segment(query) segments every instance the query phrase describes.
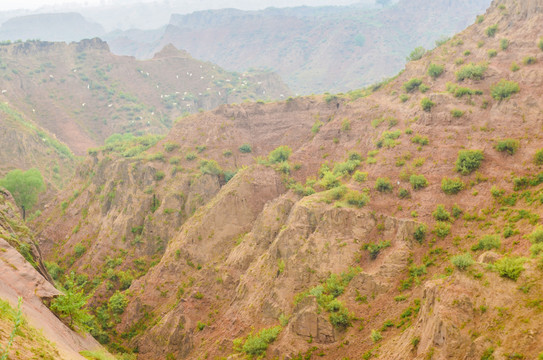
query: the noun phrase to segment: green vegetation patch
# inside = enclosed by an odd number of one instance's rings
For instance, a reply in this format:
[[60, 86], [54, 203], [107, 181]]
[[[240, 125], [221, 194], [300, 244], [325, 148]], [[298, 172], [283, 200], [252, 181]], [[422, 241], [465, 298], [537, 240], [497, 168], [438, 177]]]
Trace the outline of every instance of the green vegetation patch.
[[455, 170], [460, 173], [463, 175], [468, 175], [479, 168], [484, 158], [482, 151], [478, 150], [462, 150], [459, 151], [457, 160], [455, 164], [456, 165]]
[[493, 98], [500, 101], [510, 98], [512, 94], [518, 93], [521, 90], [517, 82], [502, 79], [496, 84], [491, 87], [491, 94]]

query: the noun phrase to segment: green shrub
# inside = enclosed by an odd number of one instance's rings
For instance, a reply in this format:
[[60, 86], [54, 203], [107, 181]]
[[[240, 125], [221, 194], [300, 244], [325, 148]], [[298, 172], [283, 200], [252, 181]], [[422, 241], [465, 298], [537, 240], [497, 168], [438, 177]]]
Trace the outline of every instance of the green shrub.
[[476, 22], [477, 24], [481, 24], [484, 20], [484, 15], [478, 15], [476, 18]]
[[417, 190], [422, 189], [428, 186], [428, 182], [426, 178], [422, 175], [418, 175], [412, 174], [414, 175], [411, 175], [409, 180], [414, 190]]
[[387, 178], [378, 178], [376, 181], [375, 185], [375, 189], [379, 191], [380, 192], [391, 192], [392, 190], [392, 185], [389, 179]]
[[543, 227], [540, 226], [536, 228], [528, 237], [533, 244], [536, 244], [543, 243]]
[[233, 155], [233, 154], [231, 150], [227, 150], [223, 151], [223, 156], [225, 157], [229, 157]]
[[415, 230], [413, 235], [415, 240], [420, 243], [422, 243], [425, 238], [427, 230], [427, 228], [425, 225], [421, 224]]
[[369, 202], [369, 198], [365, 193], [361, 193], [357, 191], [348, 191], [346, 195], [345, 196], [345, 201], [350, 205], [356, 206], [356, 207], [360, 208], [364, 206]]
[[190, 152], [186, 154], [185, 159], [189, 161], [191, 161], [195, 159], [196, 159], [196, 154], [194, 152]]
[[543, 149], [541, 149], [537, 151], [534, 157], [534, 163], [537, 165], [543, 165]]
[[40, 193], [44, 191], [46, 187], [41, 173], [38, 169], [34, 168], [24, 171], [17, 169], [13, 170], [7, 173], [4, 178], [0, 178], [0, 187], [3, 187], [9, 191], [18, 205], [25, 211], [30, 211], [37, 201]]
[[291, 148], [287, 146], [279, 146], [279, 147], [275, 149], [271, 152], [270, 153], [268, 157], [269, 162], [273, 164], [276, 163], [283, 162], [288, 160], [292, 152]]
[[391, 245], [390, 241], [381, 241], [378, 243], [368, 243], [363, 245], [363, 249], [368, 251], [370, 255], [371, 259], [376, 259], [379, 254], [382, 250], [387, 248], [391, 246]]
[[422, 146], [428, 145], [429, 143], [429, 138], [426, 136], [422, 136], [418, 134], [416, 134], [411, 140], [412, 143], [418, 144]]
[[286, 161], [284, 161], [279, 163], [277, 169], [282, 173], [286, 174], [290, 174], [290, 164]]
[[392, 148], [396, 146], [398, 142], [394, 141], [397, 139], [401, 136], [401, 130], [398, 130], [394, 131], [384, 131], [381, 136], [379, 140], [375, 143], [378, 148], [386, 147], [387, 148]]
[[501, 50], [505, 51], [506, 50], [508, 49], [510, 42], [509, 40], [504, 38], [500, 40], [500, 46]]
[[244, 144], [239, 147], [239, 151], [242, 153], [250, 153], [252, 152], [252, 148], [250, 144]]
[[437, 79], [440, 75], [441, 76], [444, 70], [444, 65], [430, 64], [428, 68], [428, 75], [432, 77], [433, 79]]
[[492, 49], [488, 50], [487, 54], [489, 58], [492, 58], [497, 56], [497, 51], [495, 49]]
[[349, 119], [345, 119], [342, 121], [341, 130], [345, 132], [350, 130], [351, 128], [351, 123]]
[[451, 217], [449, 212], [445, 210], [444, 206], [440, 204], [441, 205], [438, 205], [436, 209], [432, 214], [434, 218], [438, 221], [450, 221]]
[[495, 268], [501, 277], [509, 278], [510, 279], [516, 281], [520, 275], [524, 270], [524, 263], [526, 259], [519, 257], [505, 257], [493, 263]]
[[425, 48], [423, 47], [418, 47], [414, 49], [407, 58], [407, 61], [413, 61], [420, 60], [426, 53], [427, 52]]
[[464, 81], [465, 79], [480, 80], [483, 78], [484, 74], [487, 69], [487, 66], [482, 64], [477, 65], [473, 63], [469, 63], [471, 64], [465, 65], [456, 72], [456, 76], [458, 81]]
[[382, 336], [380, 332], [376, 330], [372, 330], [370, 336], [371, 340], [375, 343], [379, 342], [383, 337]]
[[499, 25], [495, 24], [490, 26], [485, 30], [486, 35], [489, 37], [494, 37], [498, 30], [498, 26]]
[[400, 101], [404, 103], [408, 101], [409, 100], [409, 96], [405, 94], [401, 94], [399, 97]]
[[527, 56], [523, 58], [523, 64], [526, 65], [531, 65], [536, 63], [537, 61], [537, 59], [533, 56]]
[[508, 99], [511, 95], [519, 92], [520, 90], [518, 83], [512, 81], [508, 81], [503, 79], [496, 84], [491, 87], [491, 94], [493, 98], [497, 100], [501, 100]]
[[435, 235], [441, 238], [443, 238], [449, 235], [451, 228], [451, 224], [446, 222], [437, 222], [434, 228], [434, 231]]
[[81, 244], [77, 244], [74, 248], [74, 252], [76, 257], [78, 258], [82, 256], [86, 251], [86, 247]]
[[404, 83], [403, 87], [406, 92], [411, 92], [419, 88], [419, 87], [422, 83], [422, 80], [418, 78], [412, 78], [414, 79], [410, 79], [408, 82]]
[[516, 71], [520, 70], [520, 68], [516, 62], [513, 62], [511, 66], [511, 70], [512, 72], [516, 72]]
[[455, 118], [459, 118], [463, 116], [464, 115], [464, 111], [463, 111], [459, 109], [455, 109], [451, 110], [451, 115]]
[[398, 196], [402, 199], [406, 199], [410, 198], [410, 193], [407, 189], [403, 188], [401, 188], [400, 190], [399, 188]]
[[205, 159], [200, 161], [199, 166], [200, 171], [203, 175], [207, 174], [214, 175], [218, 176], [218, 175], [222, 174], [223, 171], [215, 160], [207, 160]]
[[543, 38], [541, 38], [538, 43], [538, 46], [541, 51], [543, 51]]
[[456, 165], [455, 169], [463, 175], [467, 175], [478, 169], [480, 167], [481, 163], [484, 159], [483, 153], [479, 150], [461, 150], [459, 152], [457, 160], [455, 164]]
[[429, 89], [430, 91], [430, 87], [429, 86], [425, 84], [421, 84], [419, 87], [419, 89], [421, 93], [426, 93]]
[[435, 106], [435, 103], [430, 100], [430, 99], [426, 97], [421, 100], [421, 106], [423, 110], [427, 112], [431, 111], [432, 107]]
[[263, 329], [256, 335], [250, 334], [245, 341], [242, 346], [241, 351], [248, 355], [253, 356], [259, 356], [264, 355], [269, 345], [276, 340], [282, 329], [280, 325], [275, 327]]
[[181, 160], [180, 157], [176, 156], [172, 156], [169, 160], [169, 162], [171, 165], [175, 165], [179, 164]]
[[323, 122], [317, 119], [313, 125], [311, 129], [311, 131], [313, 134], [317, 134], [320, 130], [320, 128], [324, 125]]
[[368, 175], [368, 173], [366, 172], [357, 171], [353, 174], [352, 178], [357, 182], [363, 182], [367, 181]]
[[326, 194], [328, 199], [331, 201], [332, 200], [338, 200], [342, 199], [345, 194], [346, 194], [348, 190], [346, 186], [345, 185], [341, 185], [333, 188]]
[[479, 240], [478, 244], [471, 247], [472, 251], [485, 250], [499, 249], [501, 245], [501, 243], [500, 239], [498, 235], [485, 235]]
[[451, 263], [459, 269], [464, 270], [471, 266], [474, 262], [473, 258], [472, 258], [471, 254], [467, 253], [462, 254], [451, 257]]
[[179, 144], [172, 142], [167, 142], [163, 145], [165, 150], [165, 151], [170, 152], [174, 151], [175, 149], [179, 148]]
[[484, 351], [482, 357], [481, 355], [481, 360], [495, 360], [495, 357], [493, 356], [494, 352], [494, 348], [490, 347], [491, 348], [488, 348]]
[[124, 294], [119, 292], [120, 291], [116, 291], [111, 297], [108, 302], [108, 306], [111, 311], [116, 314], [120, 314], [124, 313], [125, 310], [128, 305], [128, 300]]
[[461, 87], [456, 84], [450, 83], [451, 82], [447, 83], [447, 91], [455, 96], [455, 97], [460, 98], [467, 95], [471, 96], [472, 95], [481, 95], [484, 93], [480, 90], [472, 89], [465, 87]]
[[164, 179], [165, 175], [165, 173], [164, 172], [159, 170], [155, 174], [155, 180], [159, 181], [163, 179]]
[[504, 139], [498, 141], [495, 147], [498, 151], [502, 152], [506, 152], [510, 155], [511, 155], [515, 154], [519, 147], [519, 141], [514, 139]]
[[463, 181], [458, 178], [448, 178], [446, 177], [442, 179], [442, 181], [441, 188], [444, 193], [448, 195], [454, 195], [459, 193], [463, 189], [465, 185]]

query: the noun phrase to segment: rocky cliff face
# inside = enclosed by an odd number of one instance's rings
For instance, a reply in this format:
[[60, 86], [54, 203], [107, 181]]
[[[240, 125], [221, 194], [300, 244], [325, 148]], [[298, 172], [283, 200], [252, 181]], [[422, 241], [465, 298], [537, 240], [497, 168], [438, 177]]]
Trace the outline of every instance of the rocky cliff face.
[[[270, 358], [300, 359], [325, 358], [427, 359], [536, 358], [541, 354], [541, 228], [543, 185], [540, 132], [543, 100], [540, 1], [523, 5], [512, 2], [496, 2], [476, 23], [418, 61], [413, 61], [394, 79], [368, 90], [342, 95], [311, 96], [270, 104], [227, 105], [180, 120], [164, 140], [137, 159], [123, 159], [105, 149], [86, 160], [71, 188], [37, 221], [47, 258], [58, 260], [62, 267], [96, 277], [95, 308], [100, 308], [119, 289], [129, 302], [110, 332], [115, 347], [138, 349], [140, 359], [227, 357], [233, 360], [255, 355]], [[281, 144], [293, 148], [287, 162], [266, 155]], [[479, 150], [468, 162], [461, 161], [465, 150]], [[238, 172], [228, 183], [226, 175], [238, 168]], [[186, 205], [196, 198], [196, 207]], [[128, 272], [133, 278], [124, 283]]]

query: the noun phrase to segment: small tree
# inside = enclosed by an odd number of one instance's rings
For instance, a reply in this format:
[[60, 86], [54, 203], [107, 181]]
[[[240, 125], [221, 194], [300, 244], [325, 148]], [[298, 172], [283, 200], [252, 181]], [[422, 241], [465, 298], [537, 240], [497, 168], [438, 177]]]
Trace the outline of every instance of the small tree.
[[34, 168], [26, 171], [18, 169], [10, 171], [3, 179], [0, 179], [0, 185], [8, 190], [12, 194], [17, 204], [23, 209], [23, 218], [25, 218], [26, 210], [30, 210], [36, 203], [39, 193], [45, 190], [45, 186], [43, 178], [39, 170]]
[[62, 318], [68, 318], [70, 327], [74, 328], [75, 325], [85, 328], [85, 324], [91, 320], [91, 316], [86, 308], [87, 301], [90, 296], [85, 295], [83, 291], [84, 283], [78, 286], [74, 272], [71, 272], [69, 277], [66, 280], [63, 287], [64, 294], [54, 299], [51, 304], [51, 309], [58, 314]]

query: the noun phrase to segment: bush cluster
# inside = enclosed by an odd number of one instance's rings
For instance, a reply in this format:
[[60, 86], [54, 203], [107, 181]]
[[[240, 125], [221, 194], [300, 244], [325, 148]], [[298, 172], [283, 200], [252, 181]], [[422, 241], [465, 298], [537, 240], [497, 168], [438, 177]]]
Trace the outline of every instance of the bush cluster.
[[486, 70], [487, 70], [487, 66], [482, 64], [477, 64], [471, 63], [460, 68], [456, 73], [457, 81], [463, 81], [467, 79], [478, 80], [482, 79]]
[[484, 159], [483, 153], [479, 150], [461, 150], [459, 152], [457, 160], [455, 164], [456, 165], [455, 169], [463, 175], [467, 175], [478, 169], [480, 167], [481, 163]]
[[493, 98], [500, 101], [509, 98], [513, 94], [517, 93], [521, 90], [517, 82], [502, 79], [496, 84], [491, 87], [491, 94]]
[[501, 152], [505, 152], [511, 155], [515, 154], [519, 147], [519, 141], [515, 139], [504, 139], [498, 141], [495, 147], [496, 149], [497, 150]]
[[441, 187], [443, 192], [448, 195], [453, 195], [457, 194], [462, 190], [463, 190], [465, 185], [463, 181], [458, 178], [450, 178], [444, 177], [442, 181]]

